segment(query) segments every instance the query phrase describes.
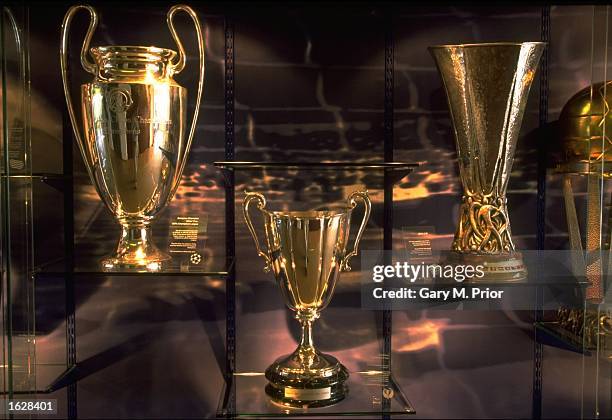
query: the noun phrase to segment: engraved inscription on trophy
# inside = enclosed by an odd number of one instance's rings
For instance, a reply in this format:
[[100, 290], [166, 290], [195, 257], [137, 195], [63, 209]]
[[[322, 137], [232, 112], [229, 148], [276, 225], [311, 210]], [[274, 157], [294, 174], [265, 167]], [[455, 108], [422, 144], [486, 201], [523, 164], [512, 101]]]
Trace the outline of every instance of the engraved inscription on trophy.
[[331, 387], [327, 387], [319, 389], [300, 389], [287, 387], [284, 391], [284, 397], [291, 400], [308, 401], [326, 400], [331, 398]]
[[142, 131], [141, 126], [145, 125], [149, 125], [152, 130], [156, 132], [163, 132], [171, 135], [174, 134], [173, 122], [170, 120], [153, 120], [149, 118], [145, 118], [140, 116], [135, 116], [128, 119], [124, 119], [120, 124], [116, 117], [113, 117], [111, 122], [104, 120], [96, 120], [92, 129], [103, 134], [119, 134], [123, 133], [130, 134], [138, 134]]
[[109, 96], [108, 105], [110, 110], [114, 112], [119, 113], [125, 112], [132, 106], [133, 102], [130, 92], [128, 90], [121, 88], [114, 88], [109, 91]]

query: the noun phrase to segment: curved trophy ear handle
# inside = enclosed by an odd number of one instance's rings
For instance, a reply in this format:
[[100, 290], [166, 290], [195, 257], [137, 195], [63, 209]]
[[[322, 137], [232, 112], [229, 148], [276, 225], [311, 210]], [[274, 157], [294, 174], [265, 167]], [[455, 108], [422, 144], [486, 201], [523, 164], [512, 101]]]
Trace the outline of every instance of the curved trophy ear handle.
[[266, 205], [266, 199], [262, 194], [253, 192], [245, 192], [245, 198], [243, 204], [243, 208], [244, 218], [246, 222], [248, 228], [254, 240], [254, 241], [258, 255], [265, 259], [266, 265], [265, 263], [264, 272], [269, 272], [272, 266], [272, 262], [268, 254], [262, 250], [255, 230], [249, 214], [249, 206], [252, 201], [256, 201], [257, 208], [263, 211]]
[[77, 5], [70, 7], [65, 16], [62, 24], [61, 43], [61, 50], [60, 50], [62, 69], [62, 75], [63, 79], [67, 70], [67, 61], [68, 39], [69, 27], [73, 17], [80, 8], [88, 11], [90, 15], [90, 21], [84, 41], [81, 49], [80, 58], [82, 66], [87, 72], [95, 75], [97, 70], [96, 65], [88, 59], [89, 47], [93, 34], [94, 33], [98, 23], [98, 16], [94, 9], [88, 5]]
[[[193, 9], [186, 5], [175, 5], [170, 8], [167, 14], [167, 24], [170, 30], [172, 36], [178, 48], [178, 62], [169, 64], [173, 73], [178, 74], [184, 69], [186, 61], [184, 48], [176, 31], [173, 20], [176, 13], [182, 11], [188, 14], [193, 21], [196, 32], [198, 44], [199, 54], [200, 71], [199, 75], [197, 97], [192, 121], [183, 155], [186, 155], [189, 151], [195, 131], [204, 85], [205, 63], [205, 44], [202, 32], [200, 21], [197, 15]], [[179, 168], [178, 174], [182, 174], [187, 159], [183, 158]]]
[[356, 255], [357, 255], [360, 241], [370, 216], [371, 210], [371, 202], [369, 198], [367, 190], [365, 191], [356, 191], [351, 194], [347, 200], [349, 207], [353, 209], [358, 205], [356, 199], [360, 199], [363, 201], [365, 208], [363, 219], [360, 225], [359, 230], [355, 239], [355, 243], [352, 251], [345, 255], [341, 263], [340, 269], [344, 271], [350, 271], [349, 259]]
[[61, 34], [60, 57], [61, 73], [65, 97], [68, 110], [74, 133], [78, 143], [81, 154], [88, 170], [90, 177], [92, 174], [90, 168], [90, 159], [88, 159], [84, 147], [84, 137], [80, 135], [79, 126], [74, 109], [70, 92], [70, 88], [68, 78], [68, 44], [69, 28], [74, 15], [81, 9], [87, 10], [90, 15], [90, 22], [88, 28], [81, 50], [80, 58], [83, 68], [88, 72], [95, 75], [97, 72], [97, 66], [88, 59], [89, 44], [98, 23], [98, 16], [94, 9], [88, 5], [77, 5], [72, 7], [67, 11], [62, 24]]

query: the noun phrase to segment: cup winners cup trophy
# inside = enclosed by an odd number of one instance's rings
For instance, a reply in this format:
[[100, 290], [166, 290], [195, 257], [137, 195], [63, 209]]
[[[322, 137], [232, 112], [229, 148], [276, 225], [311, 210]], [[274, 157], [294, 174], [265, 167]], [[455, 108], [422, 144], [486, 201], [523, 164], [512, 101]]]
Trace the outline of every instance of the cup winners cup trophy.
[[483, 265], [485, 274], [481, 281], [513, 281], [526, 279], [527, 272], [520, 253], [516, 251], [512, 240], [507, 206], [506, 191], [511, 170], [517, 141], [529, 91], [545, 44], [537, 42], [519, 43], [494, 43], [435, 46], [428, 48], [436, 63], [444, 84], [455, 134], [463, 196], [458, 227], [453, 240], [450, 262], [458, 264]]
[[[312, 324], [330, 301], [340, 272], [350, 270], [349, 259], [357, 254], [359, 243], [370, 215], [371, 205], [367, 192], [353, 192], [348, 199], [348, 206], [339, 210], [273, 212], [265, 209], [266, 201], [263, 195], [258, 193], [247, 193], [243, 204], [244, 218], [253, 237], [258, 254], [265, 260], [265, 272], [272, 270], [280, 287], [287, 306], [296, 313], [296, 318], [302, 325], [302, 337], [296, 350], [291, 354], [278, 359], [264, 372], [268, 382], [266, 392], [274, 402], [290, 407], [321, 407], [333, 404], [343, 399], [348, 391], [345, 382], [349, 376], [346, 368], [333, 356], [319, 352], [314, 346], [312, 338]], [[352, 211], [357, 205], [357, 200], [364, 201], [365, 211], [352, 251], [347, 252]], [[261, 247], [249, 214], [249, 206], [254, 203], [264, 219], [264, 233], [267, 249]]]
[[[172, 6], [167, 14], [167, 23], [179, 53], [169, 49], [139, 46], [104, 46], [88, 48], [98, 21], [97, 14], [91, 6], [80, 5], [69, 8], [62, 25], [60, 58], [65, 98], [75, 136], [89, 176], [101, 199], [121, 225], [122, 231], [115, 253], [101, 262], [105, 271], [131, 270], [138, 271], [159, 271], [170, 256], [162, 252], [153, 244], [150, 226], [153, 219], [170, 201], [176, 192], [185, 166], [195, 130], [204, 85], [204, 41], [198, 17], [190, 7], [182, 5]], [[178, 11], [186, 12], [194, 22], [199, 48], [199, 73], [197, 97], [191, 126], [186, 134], [187, 91], [172, 78], [184, 69], [186, 61], [184, 49], [174, 27], [173, 18]], [[94, 76], [92, 81], [81, 86], [82, 126], [77, 119], [71, 97], [68, 76], [68, 36], [70, 24], [75, 14], [81, 9], [89, 12], [91, 18], [79, 58], [83, 68]]]

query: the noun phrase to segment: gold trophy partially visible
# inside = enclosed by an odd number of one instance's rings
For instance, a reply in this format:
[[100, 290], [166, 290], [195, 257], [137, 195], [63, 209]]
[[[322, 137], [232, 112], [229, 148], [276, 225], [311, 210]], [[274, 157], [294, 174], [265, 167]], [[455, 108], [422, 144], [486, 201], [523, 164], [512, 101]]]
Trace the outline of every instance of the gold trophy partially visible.
[[[321, 353], [315, 348], [312, 338], [312, 324], [330, 301], [340, 272], [350, 270], [349, 259], [357, 254], [360, 240], [370, 215], [371, 203], [367, 193], [358, 191], [351, 194], [348, 200], [348, 206], [339, 210], [276, 212], [265, 210], [266, 201], [263, 195], [258, 193], [247, 193], [243, 205], [244, 217], [251, 233], [258, 253], [266, 261], [265, 272], [272, 270], [280, 287], [287, 306], [296, 313], [296, 318], [302, 325], [302, 337], [296, 350], [291, 354], [280, 358], [267, 368], [265, 375], [269, 382], [265, 391], [275, 402], [290, 407], [321, 407], [333, 404], [343, 399], [348, 391], [345, 382], [349, 375], [345, 367], [333, 356]], [[359, 199], [365, 204], [365, 213], [356, 237], [353, 250], [347, 253], [351, 215]], [[264, 218], [264, 228], [267, 250], [262, 249], [249, 214], [249, 206], [253, 201]]]
[[445, 87], [455, 135], [463, 194], [459, 222], [452, 246], [451, 259], [459, 264], [484, 265], [484, 281], [509, 281], [526, 279], [527, 272], [520, 253], [515, 251], [515, 246], [512, 240], [506, 198], [506, 191], [514, 158], [514, 154], [529, 91], [545, 44], [540, 42], [519, 43], [490, 43], [434, 46], [429, 49], [435, 60]]
[[[563, 175], [563, 193], [570, 248], [572, 252], [571, 262], [572, 270], [577, 278], [585, 277], [590, 283], [585, 292], [585, 301], [576, 307], [559, 306], [555, 321], [547, 324], [558, 334], [589, 350], [612, 350], [612, 310], [606, 300], [606, 292], [609, 288], [609, 279], [612, 272], [612, 250], [609, 239], [612, 235], [612, 212], [607, 209], [608, 219], [606, 224], [606, 198], [612, 173], [612, 145], [608, 133], [608, 122], [612, 123], [612, 115], [609, 111], [612, 103], [612, 81], [596, 83], [577, 92], [563, 107], [558, 122], [558, 136], [563, 154], [557, 165], [557, 172]], [[585, 191], [575, 191], [575, 184], [581, 185], [581, 178], [585, 178], [587, 206], [583, 214], [575, 202]], [[579, 223], [579, 216], [583, 217], [584, 224]]]
[[[97, 14], [91, 6], [80, 5], [69, 8], [63, 21], [60, 52], [63, 83], [66, 101], [75, 136], [89, 175], [101, 199], [121, 224], [122, 230], [116, 252], [101, 262], [105, 271], [127, 270], [144, 271], [159, 271], [170, 256], [162, 252], [153, 244], [150, 226], [153, 219], [173, 197], [178, 187], [185, 166], [195, 130], [204, 82], [204, 41], [199, 20], [195, 12], [188, 6], [178, 5], [171, 7], [167, 15], [167, 23], [179, 52], [164, 48], [137, 46], [104, 46], [88, 48], [98, 21]], [[184, 69], [186, 60], [183, 47], [174, 27], [173, 18], [178, 11], [186, 12], [194, 22], [199, 48], [200, 70], [196, 103], [192, 123], [186, 134], [187, 91], [172, 78]], [[81, 85], [82, 131], [73, 107], [68, 78], [68, 31], [73, 17], [81, 9], [89, 11], [91, 20], [81, 51], [80, 60], [84, 69], [95, 76], [92, 82]]]

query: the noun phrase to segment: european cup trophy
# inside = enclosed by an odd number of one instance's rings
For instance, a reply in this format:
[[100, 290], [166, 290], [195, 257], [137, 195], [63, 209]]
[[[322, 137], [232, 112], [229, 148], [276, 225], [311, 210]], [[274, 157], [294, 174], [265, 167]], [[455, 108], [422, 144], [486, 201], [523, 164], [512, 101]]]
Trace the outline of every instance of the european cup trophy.
[[485, 272], [483, 280], [512, 281], [526, 279], [527, 272], [520, 253], [516, 251], [512, 238], [507, 206], [506, 191], [512, 167], [516, 145], [529, 91], [545, 44], [538, 42], [519, 43], [494, 43], [432, 46], [429, 50], [435, 60], [445, 88], [455, 135], [463, 194], [459, 222], [452, 246], [451, 259], [461, 264], [484, 264]]
[[[160, 251], [153, 243], [150, 225], [157, 214], [170, 202], [178, 187], [185, 166], [195, 130], [204, 85], [204, 41], [199, 20], [195, 12], [188, 6], [178, 5], [171, 7], [167, 14], [167, 23], [179, 53], [170, 49], [140, 46], [103, 46], [88, 48], [98, 21], [97, 14], [91, 6], [79, 5], [70, 8], [66, 14], [62, 26], [60, 57], [65, 97], [75, 137], [90, 178], [103, 202], [121, 225], [122, 231], [116, 251], [101, 262], [104, 270], [159, 271], [170, 256]], [[199, 48], [200, 71], [193, 119], [186, 133], [187, 91], [172, 78], [184, 69], [186, 61], [184, 49], [174, 27], [174, 14], [182, 11], [189, 15], [194, 22]], [[93, 80], [81, 86], [82, 125], [77, 119], [71, 97], [68, 76], [68, 34], [72, 19], [79, 10], [88, 10], [91, 19], [80, 54], [80, 61], [85, 70], [93, 75]]]
[[[367, 192], [354, 192], [349, 196], [347, 207], [337, 210], [276, 212], [265, 209], [266, 201], [263, 195], [258, 193], [247, 193], [243, 204], [244, 218], [253, 237], [258, 254], [265, 260], [265, 272], [272, 270], [279, 285], [286, 303], [302, 326], [302, 337], [296, 350], [292, 354], [278, 358], [264, 373], [269, 383], [265, 390], [274, 402], [290, 407], [319, 407], [331, 405], [343, 399], [348, 391], [345, 382], [349, 376], [346, 368], [333, 356], [319, 352], [315, 347], [312, 338], [312, 324], [331, 300], [340, 272], [350, 270], [349, 259], [357, 254], [360, 240], [370, 215], [371, 205]], [[365, 212], [352, 251], [347, 252], [352, 211], [357, 205], [357, 200], [361, 200], [365, 206]], [[265, 249], [261, 246], [249, 214], [249, 207], [253, 202], [264, 220]]]

